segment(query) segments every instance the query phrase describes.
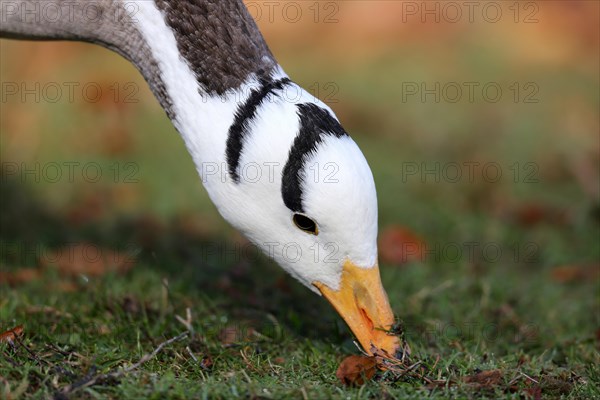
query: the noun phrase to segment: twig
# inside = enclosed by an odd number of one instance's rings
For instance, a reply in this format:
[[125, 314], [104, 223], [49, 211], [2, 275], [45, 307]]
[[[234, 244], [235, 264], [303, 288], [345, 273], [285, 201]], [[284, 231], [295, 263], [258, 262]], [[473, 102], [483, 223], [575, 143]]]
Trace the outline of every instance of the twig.
[[[408, 357], [404, 357], [405, 351], [402, 358], [398, 359], [388, 354], [385, 350], [373, 348], [372, 351], [379, 364], [383, 366], [387, 371], [391, 372], [393, 380], [397, 381], [405, 377], [422, 380], [424, 382], [428, 384], [433, 384], [437, 385], [442, 384], [446, 384], [450, 381], [446, 379], [436, 379], [427, 375], [426, 376], [426, 371], [419, 371], [419, 367], [423, 366], [423, 361], [417, 361], [411, 364], [408, 364]], [[438, 365], [439, 357], [435, 361], [434, 367]], [[426, 368], [431, 372], [435, 368]]]
[[99, 374], [86, 379], [82, 382], [75, 383], [68, 386], [63, 389], [60, 394], [65, 395], [69, 394], [77, 390], [92, 386], [96, 384], [100, 381], [103, 381], [111, 378], [116, 379], [140, 367], [141, 365], [155, 357], [165, 347], [188, 336], [188, 332], [185, 332], [179, 335], [160, 343], [152, 353], [146, 354], [136, 363], [126, 368], [117, 371], [113, 371], [105, 374]]
[[539, 384], [539, 382], [533, 378], [526, 374], [521, 371], [518, 371], [518, 373], [522, 375], [528, 379], [529, 380], [537, 384]]
[[193, 333], [192, 320], [191, 310], [188, 306], [186, 309], [186, 319], [184, 319], [178, 315], [175, 315], [175, 318], [181, 323], [185, 326], [190, 333]]
[[[54, 343], [50, 343], [45, 345], [46, 348], [49, 348], [63, 356], [63, 363], [65, 363], [64, 360], [72, 355], [77, 354], [77, 356], [81, 356], [76, 353], [62, 350]], [[70, 377], [76, 377], [76, 374], [70, 370], [59, 365], [55, 364], [52, 365], [51, 370], [63, 375]]]
[[189, 346], [186, 346], [186, 349], [188, 353], [197, 364], [198, 362], [198, 360], [194, 355], [191, 350]]
[[438, 363], [440, 359], [440, 357], [438, 354], [436, 357], [436, 360], [434, 364], [430, 369], [430, 370], [434, 371], [437, 366]]
[[21, 339], [19, 336], [15, 337], [15, 341], [18, 343], [21, 348], [25, 349], [25, 350], [30, 356], [29, 358], [34, 360], [35, 361], [40, 365], [44, 364], [44, 363], [47, 365], [51, 364], [47, 361], [42, 359], [25, 345]]
[[53, 343], [46, 344], [46, 347], [49, 347], [56, 352], [57, 352], [66, 357], [72, 354], [70, 353], [72, 352], [68, 352], [61, 349], [56, 345], [54, 343]]

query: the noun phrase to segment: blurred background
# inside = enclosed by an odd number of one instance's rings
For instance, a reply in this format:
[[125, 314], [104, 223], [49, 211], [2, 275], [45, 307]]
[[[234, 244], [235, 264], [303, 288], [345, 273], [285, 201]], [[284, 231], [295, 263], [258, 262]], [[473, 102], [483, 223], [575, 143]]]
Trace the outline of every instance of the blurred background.
[[[378, 191], [382, 274], [396, 312], [409, 321], [426, 308], [426, 294], [454, 288], [445, 302], [437, 304], [428, 317], [451, 320], [452, 302], [470, 294], [472, 280], [479, 283], [476, 298], [484, 296], [522, 308], [523, 319], [538, 324], [561, 321], [551, 335], [590, 335], [598, 328], [598, 293], [600, 197], [599, 2], [589, 1], [482, 2], [471, 8], [463, 2], [327, 1], [277, 3], [247, 2], [274, 55], [292, 79], [329, 104], [362, 149], [373, 170]], [[2, 174], [1, 238], [4, 243], [35, 242], [51, 248], [82, 239], [113, 248], [132, 242], [148, 265], [168, 271], [174, 264], [218, 272], [237, 267], [240, 261], [214, 255], [202, 258], [196, 245], [212, 240], [232, 244], [243, 240], [221, 219], [204, 191], [185, 146], [135, 68], [115, 53], [89, 44], [60, 42], [25, 42], [0, 40], [0, 69], [3, 87], [0, 119]], [[40, 261], [6, 251], [2, 261], [7, 270]], [[265, 261], [256, 276], [269, 274], [294, 286], [277, 268]], [[537, 315], [535, 308], [546, 303], [547, 313]], [[219, 272], [221, 288], [232, 284]], [[64, 163], [74, 163], [72, 180]], [[59, 163], [62, 175], [56, 180], [55, 163]], [[32, 89], [38, 94], [25, 94], [22, 87]]]

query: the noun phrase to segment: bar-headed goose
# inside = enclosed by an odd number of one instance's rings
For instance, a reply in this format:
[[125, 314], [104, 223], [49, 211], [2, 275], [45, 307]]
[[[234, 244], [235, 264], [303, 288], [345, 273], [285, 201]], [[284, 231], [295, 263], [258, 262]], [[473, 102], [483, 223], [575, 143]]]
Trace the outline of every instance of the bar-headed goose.
[[[186, 144], [208, 193], [222, 215], [295, 278], [329, 301], [347, 323], [366, 352], [381, 349], [393, 355], [400, 347], [399, 338], [387, 332], [394, 324], [394, 317], [380, 279], [377, 255], [377, 198], [372, 173], [362, 153], [340, 124], [330, 108], [309, 94], [288, 78], [271, 53], [256, 25], [241, 0], [111, 0], [87, 1], [55, 0], [52, 7], [47, 7], [44, 0], [1, 0], [1, 37], [22, 39], [77, 40], [95, 43], [120, 53], [139, 69]], [[322, 173], [315, 175], [314, 168], [320, 168]]]

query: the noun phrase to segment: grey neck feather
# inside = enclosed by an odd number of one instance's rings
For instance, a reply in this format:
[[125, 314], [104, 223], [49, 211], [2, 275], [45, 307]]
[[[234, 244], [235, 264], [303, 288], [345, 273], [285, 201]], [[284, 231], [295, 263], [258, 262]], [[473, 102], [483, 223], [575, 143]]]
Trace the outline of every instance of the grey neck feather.
[[[222, 95], [229, 90], [237, 88], [253, 73], [261, 78], [268, 78], [277, 64], [258, 29], [241, 0], [153, 0], [164, 16], [167, 24], [174, 32], [181, 58], [185, 60], [195, 74], [201, 90], [210, 95]], [[94, 43], [115, 51], [131, 61], [142, 74], [169, 117], [174, 120], [172, 103], [161, 77], [160, 69], [147, 43], [151, 38], [144, 38], [136, 24], [135, 3], [118, 0], [97, 0], [93, 2], [65, 0], [53, 0], [53, 4], [60, 8], [59, 13], [52, 15], [52, 8], [43, 5], [48, 0], [0, 0], [0, 38], [50, 40], [73, 40]]]

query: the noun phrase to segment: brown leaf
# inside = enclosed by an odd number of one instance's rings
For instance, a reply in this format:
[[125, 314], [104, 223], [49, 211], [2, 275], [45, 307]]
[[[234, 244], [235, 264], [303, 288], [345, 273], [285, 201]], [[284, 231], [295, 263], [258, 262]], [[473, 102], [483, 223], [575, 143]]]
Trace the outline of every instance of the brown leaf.
[[40, 277], [41, 271], [36, 268], [20, 268], [14, 271], [4, 271], [0, 272], [0, 283], [5, 284], [12, 286], [20, 285], [37, 279]]
[[69, 277], [75, 277], [80, 275], [95, 276], [101, 276], [109, 272], [125, 273], [133, 267], [135, 263], [135, 258], [130, 255], [105, 248], [99, 246], [91, 243], [80, 243], [72, 246], [64, 247], [48, 253], [42, 261], [42, 265], [55, 267], [61, 275]]
[[531, 227], [542, 223], [546, 223], [554, 225], [564, 225], [567, 221], [567, 217], [563, 211], [543, 204], [533, 203], [521, 204], [513, 211], [514, 215], [514, 220], [520, 225], [526, 227]]
[[466, 383], [474, 384], [480, 387], [489, 387], [494, 386], [499, 384], [502, 378], [502, 372], [499, 370], [489, 370], [485, 371], [481, 371], [473, 375], [468, 376], [464, 378]]
[[382, 262], [401, 265], [414, 260], [423, 260], [425, 255], [426, 244], [420, 237], [406, 228], [399, 226], [392, 226], [385, 229], [381, 234], [379, 240], [379, 254]]
[[541, 387], [536, 385], [532, 387], [524, 389], [524, 393], [526, 394], [527, 398], [530, 398], [536, 400], [541, 400], [542, 398], [542, 392]]
[[59, 281], [52, 285], [51, 288], [54, 291], [65, 293], [69, 293], [76, 292], [82, 288], [75, 283], [75, 282], [67, 280], [63, 280], [65, 281]]
[[106, 191], [96, 191], [92, 192], [85, 192], [79, 195], [75, 205], [69, 208], [66, 215], [68, 222], [73, 225], [78, 226], [101, 220], [106, 216], [109, 211], [109, 193]]
[[[8, 271], [0, 272], [0, 284], [7, 284], [12, 287], [22, 285], [29, 282], [42, 279], [43, 270], [36, 268], [20, 268], [14, 271]], [[61, 281], [53, 282], [47, 285], [47, 288], [53, 292], [61, 292], [63, 293], [76, 291], [80, 289], [76, 283], [66, 280], [68, 281]]]
[[211, 356], [209, 355], [207, 355], [203, 357], [200, 363], [201, 368], [205, 369], [203, 370], [208, 370], [212, 369], [213, 365], [213, 361]]
[[15, 327], [4, 332], [4, 333], [0, 334], [0, 343], [8, 343], [12, 344], [15, 339], [23, 334], [23, 325], [19, 325]]
[[595, 265], [566, 265], [555, 267], [551, 272], [551, 277], [553, 281], [560, 283], [565, 283], [582, 282], [596, 280], [600, 275], [600, 264]]
[[362, 385], [373, 377], [376, 371], [376, 361], [374, 357], [371, 357], [352, 355], [345, 358], [341, 363], [336, 373], [337, 378], [345, 385], [350, 386], [360, 386]]

